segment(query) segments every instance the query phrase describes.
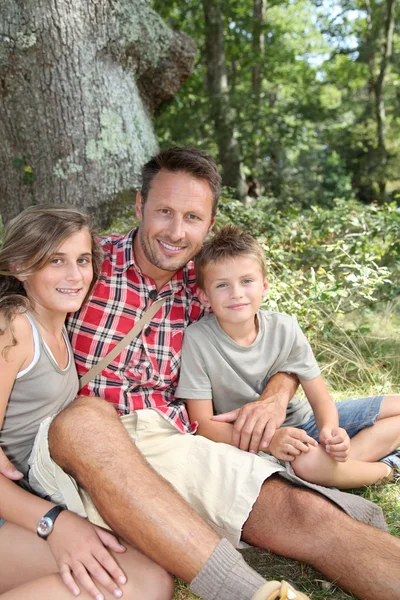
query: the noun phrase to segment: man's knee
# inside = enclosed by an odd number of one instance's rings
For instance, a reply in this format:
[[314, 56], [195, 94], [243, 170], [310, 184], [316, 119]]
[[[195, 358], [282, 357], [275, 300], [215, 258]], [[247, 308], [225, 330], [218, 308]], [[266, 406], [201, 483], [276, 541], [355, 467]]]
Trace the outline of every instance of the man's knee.
[[[70, 404], [55, 417], [50, 426], [48, 436], [48, 440], [50, 453], [53, 460], [66, 470], [71, 473], [71, 466], [69, 463], [69, 458], [73, 457], [75, 452], [83, 452], [86, 444], [90, 443], [94, 429], [98, 432], [102, 430], [106, 436], [108, 424], [112, 420], [119, 420], [118, 415], [113, 406], [106, 401], [96, 397], [79, 397]], [[97, 435], [97, 442], [99, 438]]]
[[305, 488], [295, 486], [278, 477], [272, 477], [264, 483], [259, 496], [243, 529], [244, 540], [254, 545], [266, 547], [277, 553], [302, 559], [302, 556], [293, 553], [293, 548], [298, 546], [297, 542], [300, 540], [305, 543], [309, 539], [318, 539], [319, 529], [323, 530], [327, 523], [335, 523], [335, 517], [342, 512], [329, 501], [320, 495]]

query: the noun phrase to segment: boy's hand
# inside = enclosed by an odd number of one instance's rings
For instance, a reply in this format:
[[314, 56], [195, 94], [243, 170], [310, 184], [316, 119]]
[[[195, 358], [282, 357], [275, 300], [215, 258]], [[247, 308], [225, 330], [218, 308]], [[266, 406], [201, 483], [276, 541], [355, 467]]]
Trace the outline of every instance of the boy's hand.
[[241, 408], [217, 415], [213, 416], [212, 420], [231, 423], [234, 422], [231, 444], [243, 450], [256, 453], [260, 450], [265, 451], [269, 450], [269, 444], [277, 429], [281, 426], [285, 419], [286, 415], [286, 407], [282, 406], [277, 395], [277, 400], [270, 398], [263, 400], [259, 400], [245, 404]]
[[291, 462], [299, 455], [303, 452], [307, 453], [309, 449], [308, 445], [318, 446], [317, 441], [307, 435], [305, 431], [292, 427], [285, 427], [276, 431], [269, 445], [268, 450], [275, 458]]
[[345, 462], [348, 458], [350, 447], [350, 439], [345, 429], [339, 427], [331, 428], [327, 427], [320, 430], [320, 443], [331, 457], [338, 462]]

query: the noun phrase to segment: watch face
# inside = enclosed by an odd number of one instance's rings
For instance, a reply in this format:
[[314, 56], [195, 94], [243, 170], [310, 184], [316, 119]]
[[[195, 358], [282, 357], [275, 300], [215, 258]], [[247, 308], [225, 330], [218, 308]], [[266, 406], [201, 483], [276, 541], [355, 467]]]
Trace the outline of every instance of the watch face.
[[50, 518], [46, 517], [43, 517], [39, 522], [38, 524], [37, 531], [38, 534], [43, 537], [47, 537], [52, 530], [53, 526], [53, 522]]

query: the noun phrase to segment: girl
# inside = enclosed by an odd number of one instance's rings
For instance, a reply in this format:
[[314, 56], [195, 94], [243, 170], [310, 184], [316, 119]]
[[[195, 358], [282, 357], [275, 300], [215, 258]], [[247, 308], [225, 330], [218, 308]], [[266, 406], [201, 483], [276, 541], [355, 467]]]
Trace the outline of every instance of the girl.
[[[126, 598], [168, 600], [173, 596], [172, 578], [161, 568], [132, 548], [125, 549], [111, 534], [66, 510], [54, 509], [55, 504], [30, 494], [28, 480], [29, 458], [40, 423], [43, 419], [62, 410], [78, 393], [78, 380], [71, 348], [64, 325], [67, 313], [77, 311], [92, 289], [100, 269], [102, 253], [96, 242], [87, 216], [75, 209], [31, 207], [14, 219], [6, 229], [0, 260], [0, 460], [4, 460], [3, 451], [22, 476], [20, 486], [0, 475], [0, 600], [11, 600], [23, 597], [27, 600], [54, 598], [65, 600], [81, 592], [81, 599]], [[110, 552], [118, 552], [118, 564]]]

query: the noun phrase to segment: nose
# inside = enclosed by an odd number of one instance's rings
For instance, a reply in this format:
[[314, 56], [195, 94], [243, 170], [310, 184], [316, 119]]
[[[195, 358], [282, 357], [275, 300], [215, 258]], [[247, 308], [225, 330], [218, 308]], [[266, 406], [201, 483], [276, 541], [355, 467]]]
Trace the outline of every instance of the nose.
[[179, 241], [185, 238], [184, 220], [182, 216], [178, 214], [176, 214], [173, 219], [169, 229], [169, 234], [171, 238], [171, 241]]
[[231, 297], [235, 299], [238, 298], [242, 297], [242, 292], [241, 287], [239, 283], [233, 283], [231, 289]]
[[79, 266], [74, 262], [72, 262], [67, 265], [66, 274], [66, 279], [72, 281], [79, 281], [82, 279], [82, 275]]

